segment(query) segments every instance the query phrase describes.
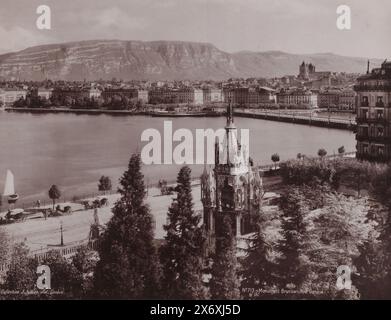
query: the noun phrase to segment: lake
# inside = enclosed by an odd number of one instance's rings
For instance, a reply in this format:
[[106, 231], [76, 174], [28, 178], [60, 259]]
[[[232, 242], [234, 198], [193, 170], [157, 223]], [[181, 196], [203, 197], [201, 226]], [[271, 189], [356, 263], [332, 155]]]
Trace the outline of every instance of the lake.
[[[193, 132], [197, 129], [216, 129], [224, 127], [226, 118], [158, 118], [143, 116], [79, 115], [73, 114], [37, 114], [0, 112], [0, 192], [2, 192], [7, 168], [14, 172], [16, 192], [21, 196], [20, 202], [47, 199], [47, 192], [52, 184], [58, 185], [62, 192], [64, 198], [69, 199], [75, 195], [97, 192], [97, 181], [101, 175], [109, 175], [112, 179], [114, 186], [125, 169], [131, 154], [142, 148], [146, 143], [141, 141], [141, 134], [145, 128], [155, 128], [163, 133], [163, 121], [173, 120], [173, 130], [187, 128]], [[271, 163], [270, 156], [277, 152], [282, 160], [296, 157], [299, 152], [308, 155], [316, 155], [319, 148], [325, 148], [329, 154], [337, 153], [338, 146], [344, 145], [346, 152], [355, 151], [356, 140], [353, 133], [343, 130], [331, 129], [254, 119], [235, 118], [235, 123], [238, 128], [249, 129], [250, 135], [250, 153], [255, 163], [259, 165]], [[156, 183], [161, 177], [171, 181], [175, 179], [180, 165], [149, 165], [142, 167], [147, 183]], [[198, 176], [202, 173], [203, 165], [191, 165], [193, 175]]]

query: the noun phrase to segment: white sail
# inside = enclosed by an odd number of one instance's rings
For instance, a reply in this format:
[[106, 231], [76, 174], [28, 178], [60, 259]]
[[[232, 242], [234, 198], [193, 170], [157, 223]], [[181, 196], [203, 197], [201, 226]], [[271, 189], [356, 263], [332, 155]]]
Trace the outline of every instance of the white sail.
[[14, 195], [15, 193], [14, 181], [14, 177], [13, 173], [9, 170], [7, 170], [6, 180], [5, 185], [3, 196], [7, 196]]

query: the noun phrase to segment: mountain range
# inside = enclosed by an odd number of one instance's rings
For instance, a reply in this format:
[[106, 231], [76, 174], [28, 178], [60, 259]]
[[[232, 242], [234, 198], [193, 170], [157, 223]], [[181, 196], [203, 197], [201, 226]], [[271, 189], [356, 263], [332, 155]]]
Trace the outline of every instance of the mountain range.
[[[44, 45], [31, 47], [21, 51], [0, 55], [0, 80], [42, 80], [46, 79], [59, 80], [96, 80], [101, 79], [108, 80], [114, 78], [126, 80], [222, 80], [234, 77], [271, 77], [287, 75], [297, 75], [300, 64], [304, 61], [314, 63], [317, 71], [334, 71], [352, 73], [361, 73], [366, 72], [367, 58], [349, 57], [328, 53], [306, 54], [292, 54], [279, 51], [254, 52], [246, 51], [231, 53], [225, 52], [208, 43], [183, 42], [179, 41], [153, 41], [91, 40], [86, 41]], [[374, 60], [374, 64], [380, 64], [379, 60]]]

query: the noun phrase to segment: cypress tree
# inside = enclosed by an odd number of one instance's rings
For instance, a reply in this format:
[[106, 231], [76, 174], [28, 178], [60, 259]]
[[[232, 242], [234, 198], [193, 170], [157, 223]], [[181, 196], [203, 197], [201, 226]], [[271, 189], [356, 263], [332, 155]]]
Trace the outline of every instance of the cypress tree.
[[256, 230], [249, 240], [247, 252], [245, 257], [242, 262], [242, 270], [241, 275], [243, 279], [241, 285], [241, 289], [242, 295], [246, 298], [259, 298], [259, 291], [269, 286], [273, 285], [274, 281], [273, 274], [275, 267], [273, 262], [271, 262], [271, 255], [272, 249], [270, 244], [266, 240], [264, 229], [264, 219], [262, 215], [257, 215], [255, 222], [256, 224]]
[[385, 269], [388, 268], [385, 249], [381, 242], [376, 241], [375, 239], [370, 239], [359, 247], [360, 254], [354, 261], [354, 263], [357, 268], [358, 277], [354, 274], [352, 278], [352, 281], [361, 294], [361, 298], [365, 300], [380, 299], [387, 299], [386, 291], [387, 281], [383, 281], [388, 278]]
[[100, 260], [95, 271], [94, 288], [95, 294], [102, 297], [113, 298], [133, 299], [154, 298], [158, 290], [158, 261], [154, 244], [153, 227], [153, 220], [148, 206], [143, 202], [146, 194], [141, 166], [141, 159], [139, 154], [135, 154], [130, 158], [128, 169], [121, 178], [119, 192], [122, 196], [113, 209], [113, 216], [109, 222], [101, 240], [99, 251]]
[[278, 248], [281, 254], [278, 260], [278, 274], [280, 289], [285, 289], [288, 284], [292, 284], [296, 286], [296, 288], [303, 284], [304, 281], [307, 274], [306, 266], [303, 262], [304, 259], [303, 252], [306, 246], [306, 240], [307, 226], [304, 220], [304, 216], [307, 211], [307, 208], [303, 196], [298, 188], [292, 188], [282, 197], [281, 204], [281, 208], [283, 212], [281, 226], [282, 239], [278, 242]]
[[163, 273], [162, 289], [168, 299], [200, 299], [205, 297], [205, 291], [202, 282], [203, 259], [205, 243], [205, 238], [200, 223], [201, 217], [194, 212], [191, 185], [191, 169], [186, 166], [181, 168], [177, 178], [176, 196], [171, 205], [168, 212], [168, 224], [164, 226], [166, 233], [165, 242], [161, 248], [160, 254]]
[[212, 269], [212, 277], [210, 283], [210, 291], [212, 299], [237, 299], [240, 297], [238, 273], [237, 274], [238, 264], [236, 254], [236, 240], [232, 230], [232, 220], [229, 215], [225, 215], [220, 218], [220, 223], [216, 225], [216, 245]]
[[384, 287], [381, 289], [382, 297], [386, 299], [391, 299], [391, 205], [389, 204], [388, 212], [388, 216], [385, 224], [382, 239], [385, 264], [384, 270], [385, 274], [383, 285], [384, 283]]
[[[9, 247], [9, 238], [3, 226], [0, 226], [0, 265], [4, 264], [6, 263], [8, 259]], [[1, 195], [0, 198], [1, 199]], [[1, 203], [0, 204], [1, 207]]]

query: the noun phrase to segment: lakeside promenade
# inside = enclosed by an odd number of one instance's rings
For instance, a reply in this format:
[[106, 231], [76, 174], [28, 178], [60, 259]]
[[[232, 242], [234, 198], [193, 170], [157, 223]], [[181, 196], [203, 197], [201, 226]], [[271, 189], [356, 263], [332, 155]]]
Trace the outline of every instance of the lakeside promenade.
[[[353, 131], [356, 129], [356, 123], [354, 115], [349, 118], [342, 118], [331, 114], [327, 117], [323, 117], [309, 113], [305, 113], [306, 110], [270, 110], [248, 109], [237, 109], [233, 112], [236, 117], [240, 117], [267, 120], [306, 125], [329, 128], [339, 129]], [[8, 108], [4, 110], [8, 112], [32, 113], [36, 114], [55, 113], [68, 113], [92, 115], [96, 115], [105, 114], [115, 116], [130, 116], [135, 115], [154, 116], [157, 110], [144, 110], [140, 111], [128, 110], [113, 110], [91, 109], [50, 108]], [[209, 117], [224, 116], [224, 111], [215, 111], [209, 115], [206, 111], [203, 117]], [[194, 117], [200, 117], [199, 112], [181, 112], [181, 116]], [[166, 117], [175, 117], [178, 113], [167, 113]]]
[[[2, 226], [10, 237], [12, 243], [24, 242], [30, 250], [30, 255], [34, 257], [38, 260], [44, 258], [49, 251], [54, 250], [58, 252], [63, 256], [68, 257], [74, 255], [80, 247], [84, 247], [96, 250], [99, 244], [95, 241], [90, 242], [88, 237], [91, 225], [94, 221], [94, 209], [85, 209], [82, 204], [82, 200], [93, 201], [97, 197], [83, 198], [77, 201], [73, 201], [58, 203], [63, 207], [70, 205], [74, 211], [70, 214], [46, 218], [38, 217], [17, 223], [7, 224]], [[175, 195], [161, 195], [160, 189], [155, 186], [149, 186], [147, 189], [146, 203], [149, 205], [154, 221], [155, 240], [159, 242], [164, 238], [165, 234], [163, 225], [167, 223], [167, 211]], [[280, 189], [282, 180], [279, 174], [279, 167], [270, 164], [257, 167], [265, 173], [270, 170], [271, 175], [266, 174], [263, 178], [266, 191], [263, 197], [263, 209], [267, 212], [273, 212], [278, 209], [275, 204], [270, 202], [279, 197]], [[115, 203], [121, 196], [117, 193], [104, 196], [108, 199], [108, 205], [98, 209], [99, 222], [103, 226], [109, 221], [112, 216], [112, 210]], [[200, 183], [199, 178], [192, 178], [192, 190], [194, 202], [194, 209], [197, 214], [202, 214], [202, 209]], [[8, 264], [0, 265], [0, 280], [8, 268]], [[348, 152], [343, 155], [344, 158], [353, 158], [356, 152]], [[61, 228], [63, 232], [64, 246], [60, 245]], [[342, 155], [332, 155], [325, 157], [329, 160]], [[52, 207], [48, 204], [40, 208]]]
[[235, 111], [235, 116], [242, 117], [275, 121], [292, 123], [299, 124], [322, 127], [347, 130], [354, 131], [356, 127], [356, 123], [355, 119], [344, 119], [337, 117], [332, 116], [326, 117], [315, 116], [311, 114], [302, 114], [288, 111], [280, 112], [272, 110], [273, 111], [253, 110], [243, 110], [241, 111]]

